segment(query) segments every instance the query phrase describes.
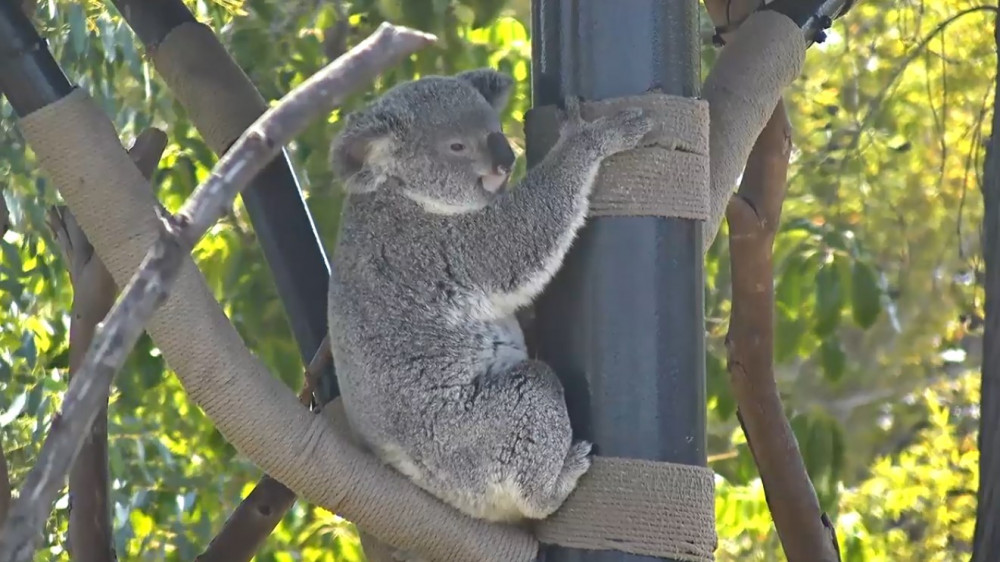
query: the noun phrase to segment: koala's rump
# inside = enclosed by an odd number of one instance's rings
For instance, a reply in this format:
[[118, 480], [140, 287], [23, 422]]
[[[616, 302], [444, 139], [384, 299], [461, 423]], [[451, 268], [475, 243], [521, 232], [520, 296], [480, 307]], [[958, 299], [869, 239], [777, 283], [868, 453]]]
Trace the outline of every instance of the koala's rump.
[[[374, 330], [363, 339], [343, 332], [339, 341], [354, 340], [358, 345], [350, 349], [335, 349], [336, 365], [345, 407], [353, 428], [378, 456], [433, 493], [462, 490], [472, 496], [485, 493], [489, 487], [507, 476], [509, 459], [520, 436], [531, 434], [534, 443], [557, 439], [556, 451], [569, 446], [569, 433], [549, 436], [533, 434], [546, 428], [568, 427], [561, 388], [548, 373], [513, 373], [527, 362], [521, 331], [514, 318], [456, 326], [417, 316], [403, 329]], [[515, 375], [526, 382], [511, 382]]]

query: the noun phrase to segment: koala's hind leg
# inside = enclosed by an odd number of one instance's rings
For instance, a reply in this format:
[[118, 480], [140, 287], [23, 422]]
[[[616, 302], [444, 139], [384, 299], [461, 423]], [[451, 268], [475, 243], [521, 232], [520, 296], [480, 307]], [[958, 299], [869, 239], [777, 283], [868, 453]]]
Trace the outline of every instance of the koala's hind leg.
[[554, 512], [574, 489], [578, 480], [590, 467], [590, 442], [573, 441], [562, 385], [550, 367], [541, 361], [524, 360], [485, 382], [475, 405], [476, 414], [489, 416], [499, 438], [492, 453], [500, 462], [499, 476], [488, 485], [486, 494], [487, 518], [500, 520], [525, 518], [542, 519]]

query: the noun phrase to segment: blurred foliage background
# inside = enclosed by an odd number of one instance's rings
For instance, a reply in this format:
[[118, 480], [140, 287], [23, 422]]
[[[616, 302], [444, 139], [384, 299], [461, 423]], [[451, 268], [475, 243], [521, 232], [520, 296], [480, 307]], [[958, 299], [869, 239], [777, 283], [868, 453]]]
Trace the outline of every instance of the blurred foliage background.
[[[980, 239], [982, 163], [995, 81], [994, 7], [967, 0], [865, 0], [834, 25], [827, 43], [810, 48], [804, 72], [785, 95], [795, 131], [789, 191], [776, 248], [778, 380], [812, 479], [838, 529], [845, 562], [892, 560], [943, 561], [968, 559], [974, 523], [977, 470], [976, 432], [983, 305]], [[381, 78], [374, 90], [349, 102], [348, 109], [403, 79], [491, 64], [512, 73], [520, 84], [504, 119], [515, 144], [524, 148], [520, 122], [530, 103], [530, 17], [528, 0], [359, 0], [342, 4], [321, 0], [185, 0], [198, 19], [210, 25], [267, 99], [277, 99], [386, 19], [435, 32], [444, 40]], [[114, 385], [109, 424], [116, 549], [121, 560], [190, 560], [203, 548], [261, 473], [232, 449], [184, 393], [145, 336]], [[0, 432], [15, 489], [31, 464], [66, 385], [68, 317], [72, 291], [64, 262], [44, 221], [46, 207], [59, 201], [15, 127], [10, 105], [0, 101], [0, 183], [14, 226], [0, 241]], [[171, 140], [154, 180], [162, 202], [174, 211], [208, 173], [216, 159], [147, 61], [138, 42], [109, 2], [38, 1], [33, 17], [65, 73], [100, 101], [126, 142], [148, 125], [164, 128]], [[717, 476], [718, 560], [782, 560], [759, 480], [737, 422], [725, 370], [724, 340], [730, 304], [726, 232], [721, 233], [707, 258], [709, 450]], [[219, 300], [249, 345], [287, 384], [299, 388], [302, 366], [245, 211], [239, 204], [196, 248], [195, 257]], [[321, 509], [297, 503], [256, 558], [262, 562], [364, 560], [352, 525]], [[336, 236], [340, 196], [326, 163], [327, 145], [337, 128], [338, 113], [314, 125], [290, 146], [290, 153], [327, 248]], [[65, 560], [66, 497], [61, 499], [47, 526], [47, 546], [35, 560]], [[716, 56], [707, 14], [702, 17], [704, 69]]]

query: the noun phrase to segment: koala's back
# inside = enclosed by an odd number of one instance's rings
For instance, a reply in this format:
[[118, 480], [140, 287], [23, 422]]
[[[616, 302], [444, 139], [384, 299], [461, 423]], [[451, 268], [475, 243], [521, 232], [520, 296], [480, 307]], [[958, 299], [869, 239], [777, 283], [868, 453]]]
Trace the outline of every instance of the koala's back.
[[[338, 242], [334, 252], [329, 301], [331, 344], [346, 412], [355, 431], [374, 449], [398, 447], [418, 457], [422, 448], [441, 445], [434, 437], [447, 430], [442, 428], [480, 389], [483, 374], [498, 373], [526, 358], [523, 336], [515, 319], [476, 318], [475, 305], [485, 299], [485, 293], [456, 279], [443, 249], [451, 243], [446, 230], [423, 227], [420, 215], [401, 216], [399, 208], [384, 201], [387, 196], [372, 195], [349, 200], [345, 205]], [[450, 437], [450, 446], [460, 446]]]

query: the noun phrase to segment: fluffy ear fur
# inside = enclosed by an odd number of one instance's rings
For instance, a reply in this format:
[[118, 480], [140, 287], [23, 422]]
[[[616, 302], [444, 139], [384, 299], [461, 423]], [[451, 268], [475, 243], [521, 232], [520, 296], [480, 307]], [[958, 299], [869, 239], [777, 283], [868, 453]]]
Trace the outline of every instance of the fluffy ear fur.
[[394, 133], [401, 131], [404, 125], [401, 119], [385, 111], [371, 110], [349, 115], [342, 129], [331, 145], [330, 156], [332, 166], [335, 172], [343, 181], [345, 190], [349, 193], [361, 193], [373, 191], [377, 185], [377, 171], [370, 169], [371, 159], [377, 152], [381, 152], [388, 148], [394, 140]]
[[494, 108], [499, 112], [505, 107], [514, 84], [513, 77], [490, 68], [481, 68], [460, 73], [455, 76], [472, 84]]

